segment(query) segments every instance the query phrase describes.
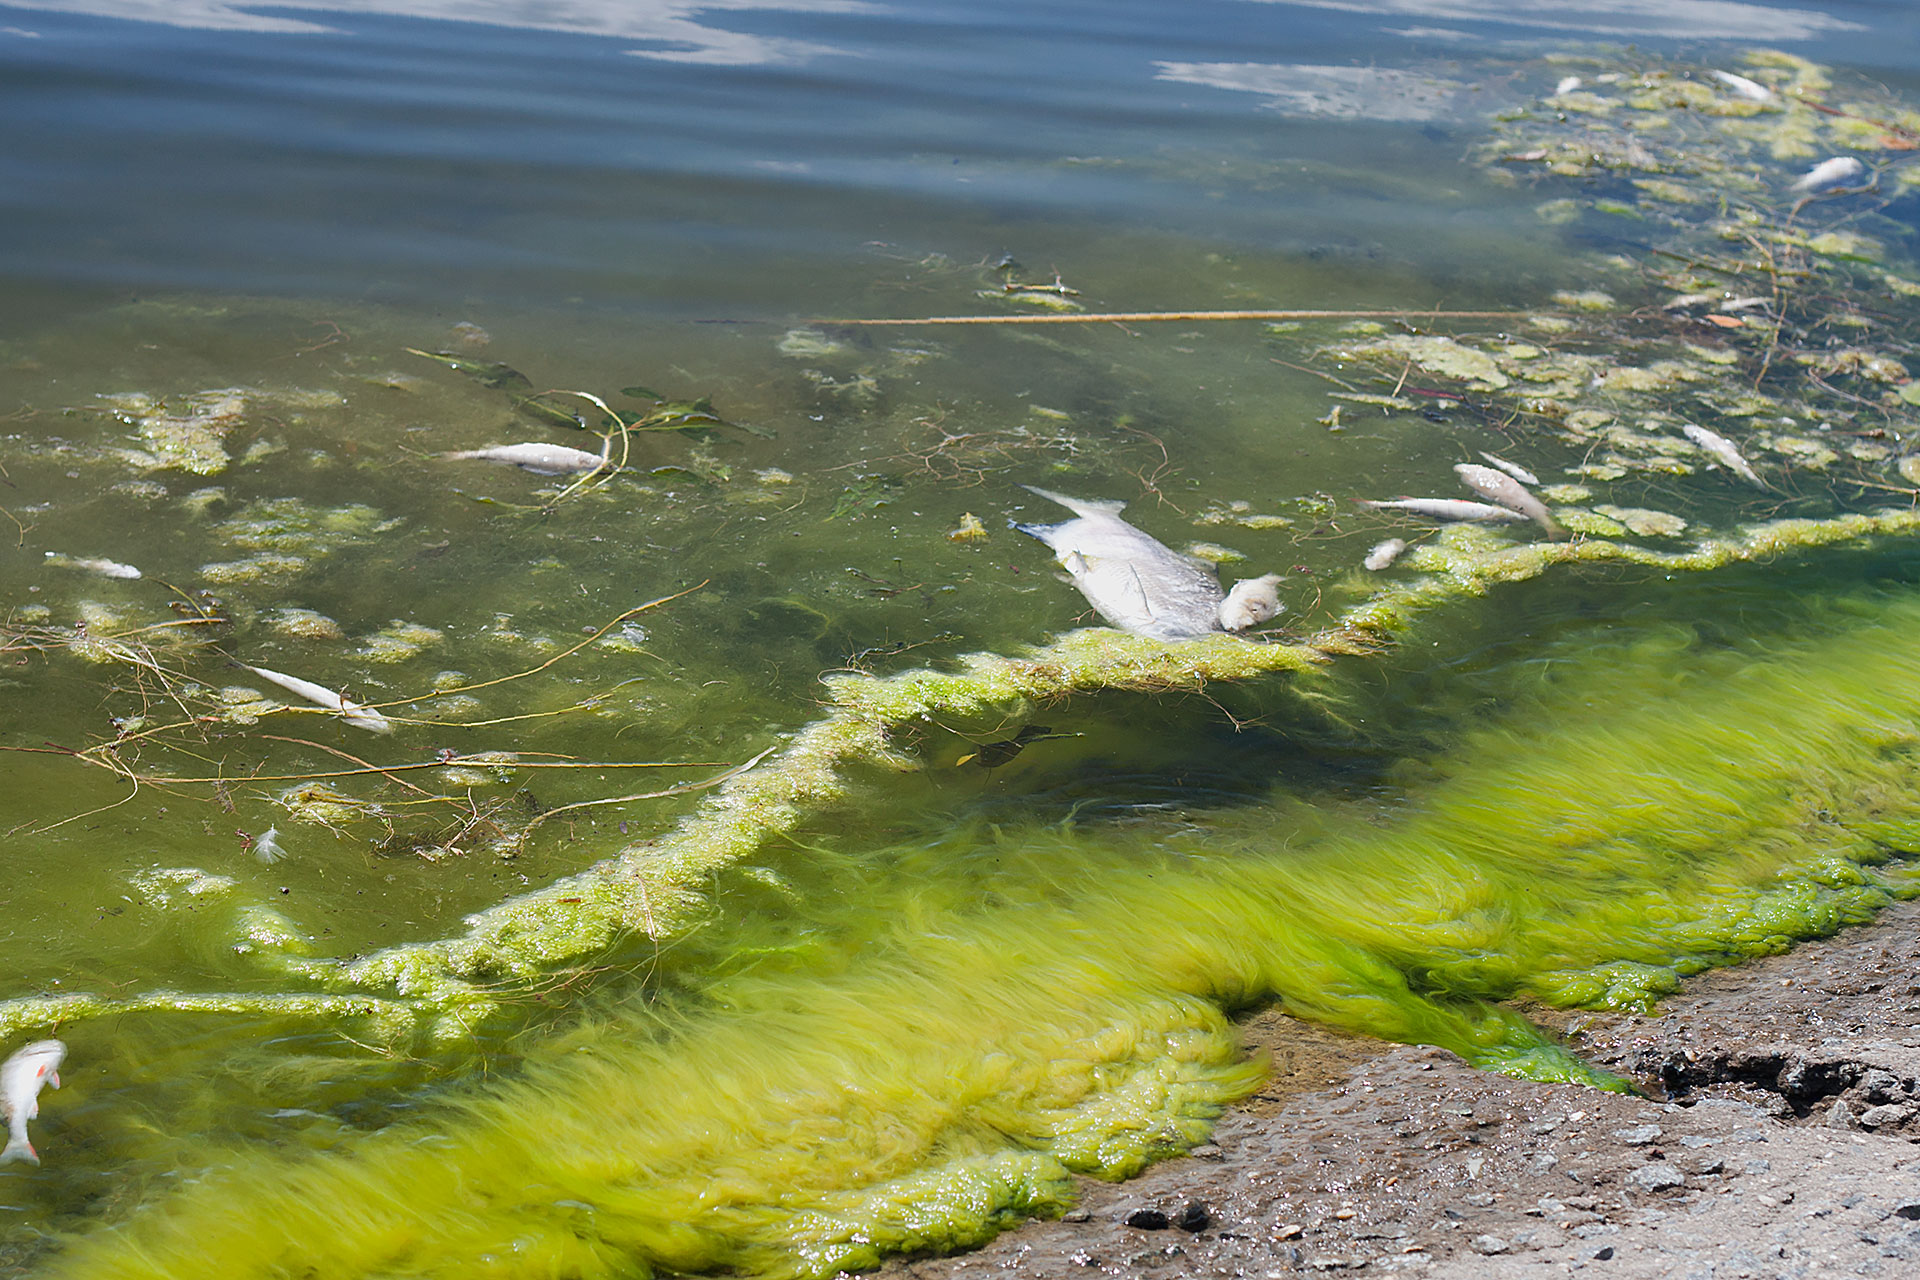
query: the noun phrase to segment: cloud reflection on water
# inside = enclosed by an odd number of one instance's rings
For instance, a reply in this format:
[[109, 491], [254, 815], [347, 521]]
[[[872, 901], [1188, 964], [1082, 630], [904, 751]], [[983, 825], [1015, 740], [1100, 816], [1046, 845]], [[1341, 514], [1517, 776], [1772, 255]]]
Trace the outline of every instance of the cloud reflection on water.
[[1210, 63], [1158, 62], [1157, 79], [1264, 95], [1266, 106], [1287, 115], [1393, 121], [1428, 121], [1454, 114], [1454, 105], [1466, 86], [1460, 82], [1411, 71], [1387, 68], [1222, 62]]
[[[104, 17], [190, 28], [277, 34], [316, 34], [340, 31], [324, 15], [370, 15], [451, 21], [589, 35], [645, 42], [628, 53], [657, 60], [715, 65], [747, 65], [795, 62], [844, 51], [816, 42], [731, 31], [699, 20], [710, 11], [749, 10], [797, 13], [849, 13], [873, 11], [867, 0], [313, 0], [265, 0], [257, 4], [219, 0], [0, 0], [0, 8]], [[290, 11], [314, 14], [313, 20], [285, 15]]]
[[1478, 21], [1616, 36], [1683, 38], [1735, 38], [1757, 41], [1806, 40], [1830, 32], [1863, 30], [1862, 25], [1810, 9], [1776, 8], [1734, 0], [1252, 0], [1256, 3], [1282, 4], [1392, 17], [1455, 21]]

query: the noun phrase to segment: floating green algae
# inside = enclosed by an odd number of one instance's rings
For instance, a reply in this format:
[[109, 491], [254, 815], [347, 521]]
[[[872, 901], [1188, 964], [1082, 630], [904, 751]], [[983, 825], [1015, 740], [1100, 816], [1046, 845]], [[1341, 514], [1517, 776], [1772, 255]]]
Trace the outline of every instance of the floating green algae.
[[[202, 1154], [222, 1169], [70, 1248], [48, 1274], [116, 1278], [220, 1274], [602, 1276], [687, 1272], [824, 1277], [895, 1251], [964, 1248], [1020, 1214], [1057, 1211], [1070, 1201], [1069, 1172], [1122, 1176], [1201, 1137], [1212, 1115], [1258, 1080], [1237, 1052], [1227, 1013], [1276, 999], [1290, 1012], [1376, 1035], [1448, 1046], [1487, 1067], [1596, 1081], [1498, 998], [1639, 1009], [1686, 973], [1830, 931], [1917, 887], [1905, 859], [1920, 850], [1920, 658], [1904, 640], [1920, 622], [1920, 601], [1905, 593], [1838, 600], [1787, 631], [1733, 644], [1676, 623], [1575, 635], [1545, 649], [1551, 671], [1385, 797], [1309, 806], [1293, 800], [1221, 810], [1193, 829], [1057, 826], [955, 830], [924, 844], [859, 849], [784, 842], [761, 861], [787, 892], [785, 915], [749, 909], [766, 884], [743, 873], [716, 885], [727, 922], [659, 958], [653, 1000], [605, 989], [570, 1030], [535, 1046], [520, 1071], [318, 1155]], [[1340, 698], [1356, 714], [1372, 695], [1357, 687]], [[1797, 733], [1774, 732], [1790, 703]]]

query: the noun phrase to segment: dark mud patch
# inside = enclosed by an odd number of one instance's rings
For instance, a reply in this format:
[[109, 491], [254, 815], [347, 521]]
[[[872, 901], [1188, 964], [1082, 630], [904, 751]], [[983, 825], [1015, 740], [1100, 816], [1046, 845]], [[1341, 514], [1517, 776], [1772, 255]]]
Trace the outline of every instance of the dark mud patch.
[[1605, 1276], [1796, 1277], [1839, 1273], [1892, 1277], [1920, 1274], [1920, 904], [1899, 904], [1870, 925], [1744, 966], [1703, 975], [1653, 1017], [1573, 1016], [1565, 1025], [1572, 1049], [1634, 1080], [1648, 1095], [1637, 1099], [1570, 1085], [1541, 1085], [1476, 1071], [1445, 1051], [1337, 1037], [1269, 1012], [1247, 1022], [1248, 1043], [1275, 1063], [1269, 1086], [1219, 1124], [1212, 1142], [1123, 1185], [1086, 1182], [1078, 1207], [1060, 1221], [1031, 1224], [968, 1256], [892, 1262], [883, 1274], [931, 1279], [970, 1275], [1270, 1277], [1357, 1270], [1465, 1277]]

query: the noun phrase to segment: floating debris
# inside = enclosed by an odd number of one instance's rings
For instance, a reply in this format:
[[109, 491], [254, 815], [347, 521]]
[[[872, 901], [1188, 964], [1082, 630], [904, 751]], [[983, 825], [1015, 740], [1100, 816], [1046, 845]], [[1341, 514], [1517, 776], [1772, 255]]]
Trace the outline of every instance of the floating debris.
[[1369, 571], [1380, 572], [1390, 567], [1406, 549], [1408, 545], [1404, 539], [1390, 538], [1377, 543], [1370, 551], [1363, 561], [1363, 567]]
[[949, 541], [960, 543], [973, 542], [985, 540], [989, 535], [984, 525], [973, 512], [965, 512], [962, 516], [957, 527], [948, 531], [946, 536]]
[[519, 468], [538, 475], [558, 475], [596, 472], [610, 465], [611, 436], [600, 454], [555, 444], [532, 442], [439, 454], [445, 460], [481, 460]]
[[1597, 513], [1617, 522], [1629, 532], [1637, 536], [1677, 537], [1684, 533], [1690, 522], [1674, 514], [1645, 508], [1627, 508], [1603, 504], [1593, 508]]
[[283, 859], [287, 854], [283, 847], [278, 843], [276, 826], [270, 826], [267, 830], [253, 838], [252, 853], [262, 864], [271, 865]]
[[334, 619], [310, 609], [295, 607], [283, 607], [270, 612], [265, 619], [266, 624], [280, 634], [291, 638], [340, 641], [345, 635], [344, 629]]
[[131, 580], [141, 579], [143, 575], [139, 569], [131, 565], [105, 558], [81, 558], [50, 551], [45, 553], [45, 563], [53, 567], [68, 568], [92, 573], [109, 578]]

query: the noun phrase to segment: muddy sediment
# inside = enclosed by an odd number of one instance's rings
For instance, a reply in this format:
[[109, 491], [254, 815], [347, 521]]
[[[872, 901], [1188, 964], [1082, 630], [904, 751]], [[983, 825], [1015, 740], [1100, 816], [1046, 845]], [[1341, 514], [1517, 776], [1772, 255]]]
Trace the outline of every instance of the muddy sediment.
[[1870, 924], [1780, 955], [1699, 976], [1651, 1017], [1540, 1014], [1563, 1022], [1571, 1049], [1635, 1081], [1642, 1098], [1477, 1072], [1446, 1051], [1334, 1036], [1270, 1012], [1247, 1023], [1248, 1043], [1274, 1061], [1268, 1086], [1218, 1125], [1212, 1142], [1122, 1185], [1085, 1181], [1078, 1206], [1059, 1221], [1032, 1223], [967, 1256], [893, 1262], [884, 1273], [910, 1277], [1128, 1275], [1231, 1277], [1366, 1271], [1448, 1276], [1793, 1277], [1832, 1274], [1903, 1276], [1920, 1272], [1920, 903], [1897, 904]]

